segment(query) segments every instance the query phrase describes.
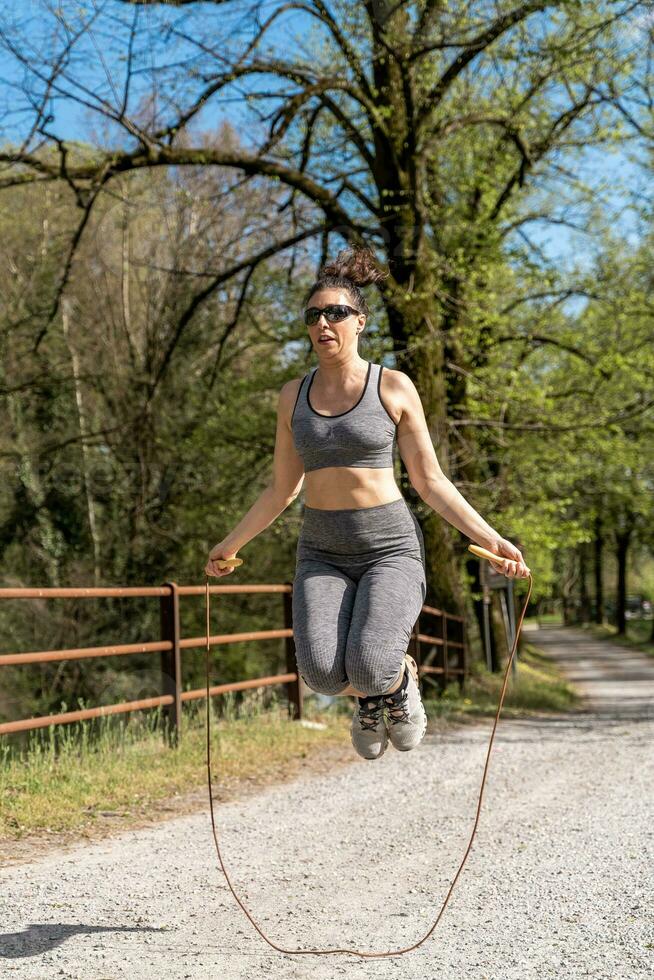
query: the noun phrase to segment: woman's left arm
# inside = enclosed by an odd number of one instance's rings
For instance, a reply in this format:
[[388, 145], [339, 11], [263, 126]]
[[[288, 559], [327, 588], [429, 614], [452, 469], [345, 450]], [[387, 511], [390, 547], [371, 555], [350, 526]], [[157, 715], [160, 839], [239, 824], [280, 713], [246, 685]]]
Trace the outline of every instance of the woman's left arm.
[[[396, 383], [401, 394], [402, 412], [397, 431], [398, 449], [407, 471], [411, 484], [423, 500], [446, 520], [477, 544], [498, 555], [498, 563], [490, 563], [500, 572], [526, 578], [528, 569], [519, 550], [492, 528], [469, 503], [442, 471], [435, 452], [418, 392], [410, 378], [402, 372], [395, 372]], [[509, 565], [503, 558], [516, 562], [515, 566]]]

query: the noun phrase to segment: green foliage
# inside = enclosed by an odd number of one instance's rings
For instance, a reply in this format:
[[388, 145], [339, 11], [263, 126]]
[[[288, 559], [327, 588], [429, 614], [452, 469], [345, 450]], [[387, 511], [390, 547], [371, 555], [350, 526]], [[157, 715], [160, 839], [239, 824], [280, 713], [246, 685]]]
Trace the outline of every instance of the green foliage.
[[[579, 700], [572, 686], [562, 677], [558, 668], [529, 643], [523, 643], [523, 651], [517, 663], [516, 675], [510, 672], [499, 721], [505, 717], [526, 717], [532, 712], [563, 712], [578, 705]], [[471, 663], [470, 677], [463, 695], [455, 683], [450, 684], [440, 698], [430, 698], [426, 692], [424, 698], [429, 717], [448, 717], [456, 715], [485, 716], [496, 716], [505, 672], [491, 673], [481, 661]]]
[[[629, 4], [565, 2], [521, 18], [457, 62], [457, 57], [498, 16], [494, 6], [475, 3], [367, 5], [335, 0], [337, 34], [327, 18], [312, 18], [303, 50], [281, 52], [298, 70], [285, 74], [269, 49], [252, 51], [264, 69], [246, 78], [246, 99], [260, 108], [272, 84], [292, 80], [293, 95], [280, 93], [282, 135], [263, 150], [259, 174], [233, 125], [202, 136], [176, 126], [174, 146], [148, 130], [149, 151], [68, 144], [69, 181], [60, 179], [61, 149], [53, 144], [35, 150], [32, 185], [25, 151], [15, 158], [1, 202], [3, 311], [0, 315], [0, 467], [0, 545], [4, 585], [146, 584], [200, 581], [207, 553], [255, 501], [270, 474], [278, 390], [310, 366], [310, 350], [297, 312], [316, 267], [316, 249], [284, 245], [300, 229], [318, 227], [331, 252], [349, 230], [363, 231], [392, 269], [360, 352], [371, 360], [387, 360], [417, 380], [431, 431], [445, 434], [437, 448], [444, 468], [479, 512], [505, 536], [519, 541], [534, 573], [534, 600], [560, 590], [562, 558], [592, 538], [599, 515], [607, 542], [628, 526], [639, 549], [652, 550], [650, 241], [634, 249], [608, 230], [601, 197], [613, 179], [589, 180], [582, 165], [589, 147], [609, 154], [630, 135], [620, 98], [635, 80], [647, 90], [649, 69], [629, 35], [636, 15]], [[152, 640], [159, 632], [157, 602], [1, 605], [0, 618], [6, 650]], [[159, 682], [151, 656], [131, 659], [10, 671], [0, 715], [17, 717], [128, 689], [129, 669], [145, 691]], [[290, 579], [301, 512], [298, 501], [247, 549], [239, 583]], [[593, 247], [594, 263], [558, 265], [529, 240], [530, 224], [577, 222]], [[229, 596], [216, 605], [216, 622], [222, 632], [281, 624], [279, 597]], [[276, 670], [283, 662], [282, 642], [222, 648], [215, 668], [223, 680]], [[217, 66], [195, 51], [187, 63], [175, 60], [171, 78], [212, 78]], [[108, 173], [112, 176], [81, 229], [79, 202]], [[184, 611], [184, 635], [202, 635], [202, 608], [190, 600]], [[190, 687], [201, 684], [200, 659], [188, 651], [183, 674]], [[60, 304], [58, 292], [77, 230], [81, 231]], [[225, 51], [235, 75], [240, 63], [232, 37]], [[296, 187], [298, 170], [320, 191]], [[252, 139], [266, 136], [258, 116]], [[180, 165], [160, 167], [157, 154]], [[453, 561], [443, 577], [461, 574]]]

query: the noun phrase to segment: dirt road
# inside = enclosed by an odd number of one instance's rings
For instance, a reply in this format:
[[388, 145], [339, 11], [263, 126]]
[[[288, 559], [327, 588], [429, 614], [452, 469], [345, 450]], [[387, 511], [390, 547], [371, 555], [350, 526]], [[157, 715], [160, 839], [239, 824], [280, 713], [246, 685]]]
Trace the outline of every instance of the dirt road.
[[[217, 863], [208, 810], [0, 871], [2, 976], [20, 978], [227, 978], [275, 978], [418, 980], [637, 980], [654, 977], [654, 923], [652, 907], [654, 855], [654, 717], [654, 663], [603, 643], [594, 645], [572, 631], [547, 629], [529, 637], [567, 668], [592, 697], [586, 712], [499, 722], [475, 842], [440, 924], [422, 946], [409, 954], [384, 959], [280, 954], [265, 943], [235, 903]], [[216, 809], [221, 851], [233, 884], [258, 924], [278, 945], [294, 948], [346, 946], [378, 951], [401, 948], [422, 938], [436, 917], [470, 840], [492, 723], [491, 719], [443, 734], [429, 733], [418, 749], [404, 755], [391, 749], [376, 763], [359, 759], [333, 773], [307, 776]]]

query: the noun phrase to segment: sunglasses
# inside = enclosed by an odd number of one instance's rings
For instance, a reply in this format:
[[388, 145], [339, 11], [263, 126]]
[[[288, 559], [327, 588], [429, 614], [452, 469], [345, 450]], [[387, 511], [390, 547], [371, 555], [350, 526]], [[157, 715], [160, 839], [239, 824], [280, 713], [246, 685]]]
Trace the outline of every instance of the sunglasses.
[[349, 316], [361, 312], [347, 305], [331, 304], [323, 308], [311, 307], [304, 311], [304, 321], [306, 326], [312, 326], [319, 322], [321, 314], [324, 314], [329, 323], [339, 322], [345, 319]]

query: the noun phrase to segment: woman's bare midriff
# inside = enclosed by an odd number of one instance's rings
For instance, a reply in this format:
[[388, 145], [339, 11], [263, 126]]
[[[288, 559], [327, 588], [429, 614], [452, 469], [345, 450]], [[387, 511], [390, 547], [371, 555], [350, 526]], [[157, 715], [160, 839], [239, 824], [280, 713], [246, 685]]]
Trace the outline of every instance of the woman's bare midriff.
[[325, 467], [305, 474], [304, 488], [306, 506], [317, 509], [350, 509], [371, 507], [394, 501], [403, 497], [395, 480], [393, 468], [335, 467]]

